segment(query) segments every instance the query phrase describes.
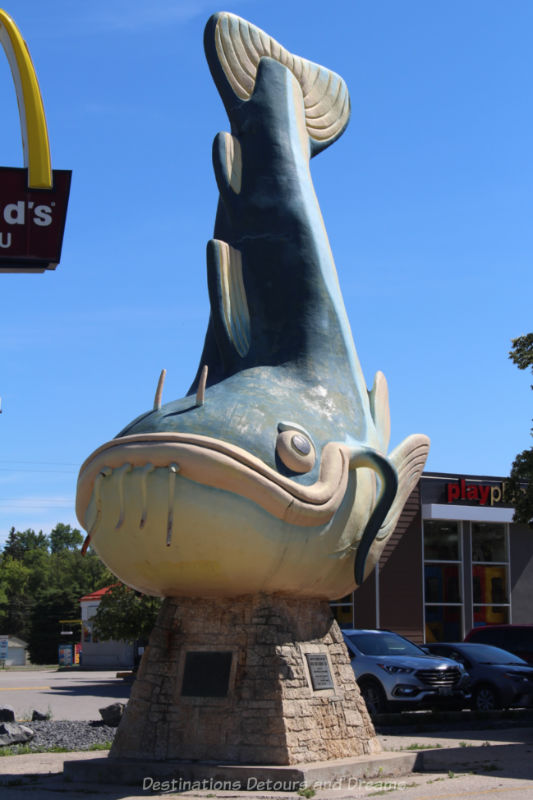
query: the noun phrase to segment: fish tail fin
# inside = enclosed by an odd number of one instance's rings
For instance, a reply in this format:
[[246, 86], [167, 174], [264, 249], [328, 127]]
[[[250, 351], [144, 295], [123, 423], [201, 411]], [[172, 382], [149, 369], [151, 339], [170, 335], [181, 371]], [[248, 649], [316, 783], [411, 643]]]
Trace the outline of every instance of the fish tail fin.
[[348, 90], [342, 78], [333, 71], [290, 53], [273, 38], [256, 26], [233, 14], [226, 12], [218, 12], [209, 19], [205, 29], [204, 38], [205, 53], [213, 79], [231, 119], [231, 110], [237, 101], [247, 101], [253, 94], [259, 61], [264, 57], [272, 58], [287, 67], [294, 75], [301, 87], [305, 109], [306, 125], [311, 145], [311, 156], [316, 154], [334, 142], [344, 131], [350, 118], [350, 102]]

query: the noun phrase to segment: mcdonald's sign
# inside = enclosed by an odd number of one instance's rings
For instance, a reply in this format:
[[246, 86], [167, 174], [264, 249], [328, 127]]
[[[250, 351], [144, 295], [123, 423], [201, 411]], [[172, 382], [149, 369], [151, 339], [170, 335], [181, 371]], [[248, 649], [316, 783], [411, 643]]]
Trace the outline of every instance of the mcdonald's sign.
[[16, 90], [21, 125], [24, 160], [24, 168], [0, 167], [0, 272], [43, 272], [47, 269], [54, 269], [59, 264], [70, 188], [71, 170], [52, 170], [51, 165], [47, 125], [39, 86], [28, 48], [17, 27], [9, 15], [0, 9], [0, 40], [9, 62]]

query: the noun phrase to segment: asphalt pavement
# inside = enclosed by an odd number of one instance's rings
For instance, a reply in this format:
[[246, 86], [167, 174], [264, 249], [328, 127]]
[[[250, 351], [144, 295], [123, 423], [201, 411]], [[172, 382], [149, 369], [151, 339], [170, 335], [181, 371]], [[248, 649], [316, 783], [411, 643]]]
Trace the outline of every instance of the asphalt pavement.
[[[106, 752], [50, 753], [0, 757], [0, 795], [3, 800], [57, 800], [58, 796], [82, 800], [137, 800], [148, 797], [250, 798], [272, 800], [303, 796], [313, 797], [317, 800], [351, 800], [382, 795], [398, 800], [516, 800], [521, 792], [525, 800], [533, 797], [533, 712], [516, 712], [484, 716], [464, 714], [434, 716], [427, 714], [391, 717], [379, 721], [377, 729], [384, 752], [410, 754], [413, 772], [389, 778], [379, 767], [372, 778], [344, 779], [306, 787], [297, 792], [282, 792], [273, 787], [261, 787], [251, 792], [219, 789], [216, 785], [185, 792], [186, 787], [158, 784], [157, 777], [147, 775], [145, 780], [134, 785], [82, 783], [75, 775], [65, 780], [63, 772], [64, 761], [88, 761], [105, 757]], [[108, 702], [127, 699], [130, 685], [114, 677], [116, 673], [54, 673], [50, 670], [29, 674], [9, 672], [0, 677], [0, 703], [19, 694], [37, 699], [49, 697], [55, 718], [79, 719], [80, 708], [86, 716], [82, 719], [98, 719], [97, 709]], [[15, 700], [26, 708], [26, 700]]]
[[58, 671], [56, 667], [42, 670], [10, 669], [0, 670], [0, 705], [11, 705], [15, 710], [16, 719], [30, 719], [33, 708], [51, 715], [53, 720], [74, 720], [85, 721], [100, 720], [99, 709], [114, 702], [127, 702], [131, 688], [131, 683], [117, 678], [117, 670], [100, 671], [80, 670], [72, 670]]

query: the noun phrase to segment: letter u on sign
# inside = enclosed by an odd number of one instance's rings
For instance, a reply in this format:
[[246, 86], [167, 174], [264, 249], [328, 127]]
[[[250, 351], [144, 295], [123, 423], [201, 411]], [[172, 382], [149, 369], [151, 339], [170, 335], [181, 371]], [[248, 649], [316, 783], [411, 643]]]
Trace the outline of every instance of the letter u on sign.
[[42, 272], [46, 269], [55, 269], [60, 258], [70, 188], [71, 170], [51, 170], [49, 142], [45, 114], [38, 82], [28, 48], [13, 20], [6, 12], [0, 9], [0, 40], [10, 65], [16, 90], [21, 125], [24, 160], [24, 168], [0, 167], [0, 272]]

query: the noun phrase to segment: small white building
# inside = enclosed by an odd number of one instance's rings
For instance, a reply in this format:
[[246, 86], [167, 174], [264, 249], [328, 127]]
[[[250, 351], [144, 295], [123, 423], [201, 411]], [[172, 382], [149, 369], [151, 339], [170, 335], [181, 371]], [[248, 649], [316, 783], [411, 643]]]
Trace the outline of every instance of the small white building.
[[4, 659], [3, 655], [4, 651], [1, 647], [0, 658], [6, 667], [17, 666], [23, 666], [26, 664], [27, 642], [15, 636], [9, 635], [4, 635], [0, 634], [0, 640], [7, 640], [7, 657]]
[[95, 615], [102, 598], [113, 587], [109, 586], [84, 596], [80, 600], [82, 625], [81, 638], [81, 655], [80, 666], [83, 668], [87, 667], [107, 669], [122, 668], [131, 668], [134, 664], [134, 644], [123, 641], [100, 641], [94, 637], [92, 619]]

